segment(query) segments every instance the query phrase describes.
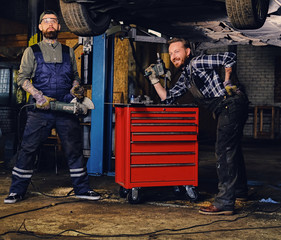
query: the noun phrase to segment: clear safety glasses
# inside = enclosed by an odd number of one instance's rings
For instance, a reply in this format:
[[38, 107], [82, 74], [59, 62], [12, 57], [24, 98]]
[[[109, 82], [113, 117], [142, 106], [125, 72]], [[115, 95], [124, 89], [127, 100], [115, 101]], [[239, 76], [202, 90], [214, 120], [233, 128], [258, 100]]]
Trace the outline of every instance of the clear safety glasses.
[[43, 18], [41, 22], [42, 23], [43, 22], [47, 24], [51, 23], [54, 24], [58, 23], [58, 19], [54, 18]]

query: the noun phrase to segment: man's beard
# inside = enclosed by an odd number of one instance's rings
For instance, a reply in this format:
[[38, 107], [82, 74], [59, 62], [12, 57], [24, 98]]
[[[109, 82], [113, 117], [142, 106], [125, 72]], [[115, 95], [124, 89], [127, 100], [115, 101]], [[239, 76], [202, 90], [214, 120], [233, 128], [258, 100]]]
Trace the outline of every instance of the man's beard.
[[190, 61], [190, 57], [189, 56], [185, 58], [184, 63], [178, 68], [182, 69], [186, 67], [189, 63]]
[[44, 30], [43, 35], [46, 39], [57, 39], [58, 33], [58, 31], [45, 31]]

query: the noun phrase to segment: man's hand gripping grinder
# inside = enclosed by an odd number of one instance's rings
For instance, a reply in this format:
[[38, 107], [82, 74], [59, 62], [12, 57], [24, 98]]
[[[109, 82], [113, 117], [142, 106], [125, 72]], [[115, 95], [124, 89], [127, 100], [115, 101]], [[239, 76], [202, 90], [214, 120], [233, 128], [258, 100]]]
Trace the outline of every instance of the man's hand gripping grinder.
[[[92, 101], [89, 98], [85, 97], [84, 97], [82, 102], [81, 103], [77, 101], [77, 98], [75, 98], [69, 103], [62, 102], [56, 101], [50, 101], [50, 110], [52, 111], [56, 111], [68, 113], [78, 115], [87, 115], [89, 109], [94, 109], [94, 105]], [[36, 104], [33, 105], [36, 107]]]

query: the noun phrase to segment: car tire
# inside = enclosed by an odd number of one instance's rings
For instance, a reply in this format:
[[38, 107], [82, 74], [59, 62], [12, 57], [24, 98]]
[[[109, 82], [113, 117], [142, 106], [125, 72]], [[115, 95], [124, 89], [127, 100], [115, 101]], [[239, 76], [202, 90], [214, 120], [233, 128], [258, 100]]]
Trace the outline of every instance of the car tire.
[[232, 24], [235, 28], [242, 29], [256, 29], [262, 27], [266, 19], [268, 11], [269, 4], [269, 0], [225, 0], [227, 13], [230, 20]]
[[70, 2], [66, 0], [60, 0], [60, 7], [63, 18], [69, 30], [79, 36], [96, 36], [104, 33], [108, 28], [111, 21], [111, 17], [107, 14], [103, 13], [96, 13], [89, 10], [86, 5], [81, 4], [74, 2]]

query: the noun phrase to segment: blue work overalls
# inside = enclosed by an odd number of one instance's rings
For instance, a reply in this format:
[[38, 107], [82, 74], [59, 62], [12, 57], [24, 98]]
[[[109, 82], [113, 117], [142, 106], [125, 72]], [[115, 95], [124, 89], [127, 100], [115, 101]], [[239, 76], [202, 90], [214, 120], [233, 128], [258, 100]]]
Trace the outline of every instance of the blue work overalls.
[[[35, 159], [34, 155], [39, 146], [48, 138], [52, 128], [56, 128], [60, 138], [64, 152], [65, 153], [75, 194], [83, 194], [90, 190], [87, 172], [83, 156], [82, 135], [81, 128], [77, 117], [68, 113], [62, 113], [36, 109], [34, 110], [29, 110], [27, 116], [27, 120], [20, 147], [18, 151], [18, 155], [16, 164], [12, 171], [12, 183], [10, 189], [10, 193], [16, 193], [24, 197], [32, 177]], [[43, 92], [43, 95], [54, 98], [59, 101], [70, 102], [73, 97], [69, 93], [72, 86], [72, 68], [70, 59], [69, 48], [62, 44], [62, 51], [63, 59], [62, 63], [45, 63], [42, 53], [38, 45], [32, 46], [37, 65], [35, 76], [33, 82], [34, 87]]]

